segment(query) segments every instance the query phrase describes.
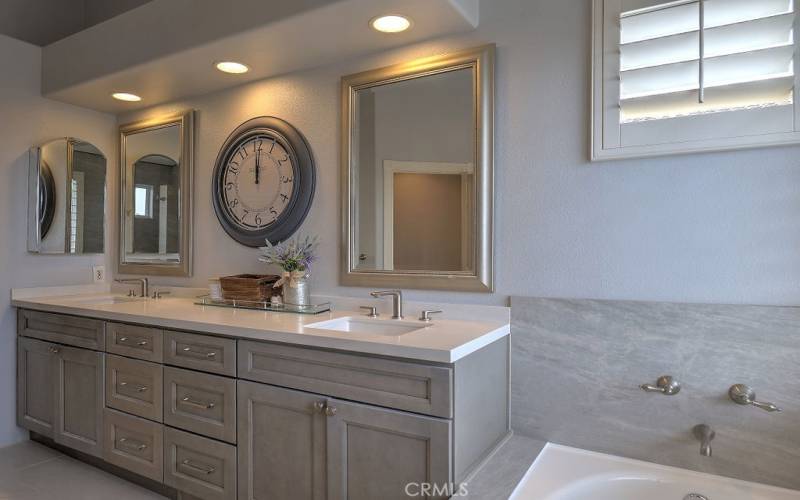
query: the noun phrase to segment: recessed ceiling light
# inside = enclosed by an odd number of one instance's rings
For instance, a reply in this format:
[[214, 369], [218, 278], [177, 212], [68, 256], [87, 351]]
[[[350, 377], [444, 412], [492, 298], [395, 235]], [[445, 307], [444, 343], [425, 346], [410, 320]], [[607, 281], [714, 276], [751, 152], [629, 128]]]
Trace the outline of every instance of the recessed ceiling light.
[[216, 68], [221, 71], [227, 73], [236, 74], [240, 74], [245, 73], [249, 71], [249, 67], [241, 63], [236, 62], [232, 61], [224, 61], [216, 63]]
[[130, 102], [136, 102], [141, 101], [141, 97], [137, 95], [129, 93], [122, 92], [112, 93], [112, 97], [118, 100]]
[[370, 21], [370, 24], [375, 30], [386, 33], [397, 33], [402, 32], [410, 28], [412, 22], [407, 18], [400, 15], [387, 15], [383, 16], [377, 17]]

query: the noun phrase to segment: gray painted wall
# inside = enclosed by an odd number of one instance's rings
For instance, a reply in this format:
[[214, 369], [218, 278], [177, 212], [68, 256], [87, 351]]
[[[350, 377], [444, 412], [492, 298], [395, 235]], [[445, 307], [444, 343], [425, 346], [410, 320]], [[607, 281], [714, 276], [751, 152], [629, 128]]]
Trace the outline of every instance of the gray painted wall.
[[[39, 93], [41, 49], [31, 45], [0, 35], [0, 67], [15, 69], [0, 72], [0, 195], [0, 285], [3, 289], [0, 295], [0, 446], [10, 443], [24, 436], [15, 423], [15, 346], [16, 336], [15, 313], [10, 306], [10, 288], [20, 287], [77, 284], [91, 282], [91, 266], [95, 264], [111, 265], [103, 255], [95, 256], [31, 255], [26, 252], [28, 148], [59, 137], [72, 136], [94, 143], [108, 158], [108, 180], [111, 186], [116, 180], [116, 138], [114, 117], [41, 98]], [[106, 233], [106, 248], [113, 248], [110, 240], [112, 232]]]
[[[511, 398], [512, 428], [519, 434], [541, 440], [648, 461], [796, 489], [800, 489], [800, 397], [800, 308], [685, 304], [641, 302], [541, 299], [512, 297]], [[736, 382], [753, 386], [760, 400], [773, 402], [784, 409], [783, 413], [769, 413], [754, 407], [736, 405], [727, 396], [728, 388]], [[643, 383], [655, 383], [657, 376], [674, 375], [684, 386], [674, 397], [645, 392], [637, 387]], [[716, 429], [712, 457], [702, 457], [690, 429], [703, 422]]]
[[121, 122], [191, 107], [198, 109], [195, 199], [195, 275], [189, 282], [202, 287], [209, 276], [262, 270], [256, 250], [242, 248], [226, 236], [217, 222], [210, 204], [210, 177], [213, 161], [227, 134], [248, 117], [271, 114], [289, 120], [307, 136], [318, 162], [318, 192], [303, 231], [319, 234], [323, 241], [322, 255], [314, 270], [313, 285], [317, 292], [364, 296], [365, 290], [338, 287], [339, 195], [339, 79], [342, 75], [489, 42], [498, 43], [496, 135], [496, 245], [497, 293], [492, 295], [410, 292], [412, 299], [503, 304], [509, 295], [736, 303], [800, 304], [800, 189], [799, 147], [790, 147], [591, 164], [588, 160], [590, 61], [590, 1], [494, 0], [482, 2], [480, 29], [468, 35], [437, 40], [328, 67], [248, 84], [237, 88], [123, 116]]

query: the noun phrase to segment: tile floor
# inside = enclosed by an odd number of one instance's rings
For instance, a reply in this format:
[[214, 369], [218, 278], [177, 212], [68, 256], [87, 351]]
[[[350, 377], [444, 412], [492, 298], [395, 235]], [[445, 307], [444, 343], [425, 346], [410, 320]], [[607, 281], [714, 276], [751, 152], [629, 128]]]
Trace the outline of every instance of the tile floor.
[[27, 441], [0, 449], [0, 500], [164, 500], [164, 497], [34, 442]]

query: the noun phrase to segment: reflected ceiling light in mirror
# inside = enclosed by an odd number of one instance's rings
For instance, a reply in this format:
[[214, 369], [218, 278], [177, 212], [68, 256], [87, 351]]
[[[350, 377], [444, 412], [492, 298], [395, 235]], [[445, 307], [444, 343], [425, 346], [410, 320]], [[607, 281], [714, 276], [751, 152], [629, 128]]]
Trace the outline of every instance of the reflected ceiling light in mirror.
[[223, 61], [215, 63], [215, 65], [218, 70], [226, 73], [235, 74], [241, 74], [245, 73], [249, 71], [249, 67], [244, 64], [238, 62], [230, 61]]
[[385, 15], [374, 18], [369, 22], [372, 28], [380, 32], [387, 33], [399, 33], [405, 31], [411, 27], [411, 21], [406, 17], [399, 15]]
[[121, 101], [132, 102], [137, 102], [142, 100], [141, 97], [135, 94], [124, 92], [117, 92], [112, 94], [113, 98]]

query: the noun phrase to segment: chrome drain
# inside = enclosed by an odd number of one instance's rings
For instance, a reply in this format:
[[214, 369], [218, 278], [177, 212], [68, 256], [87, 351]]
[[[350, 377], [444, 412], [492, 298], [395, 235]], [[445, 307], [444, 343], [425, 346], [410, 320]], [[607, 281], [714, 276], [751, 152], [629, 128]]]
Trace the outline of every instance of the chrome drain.
[[685, 500], [709, 500], [709, 498], [701, 494], [697, 493], [689, 493], [682, 499]]

